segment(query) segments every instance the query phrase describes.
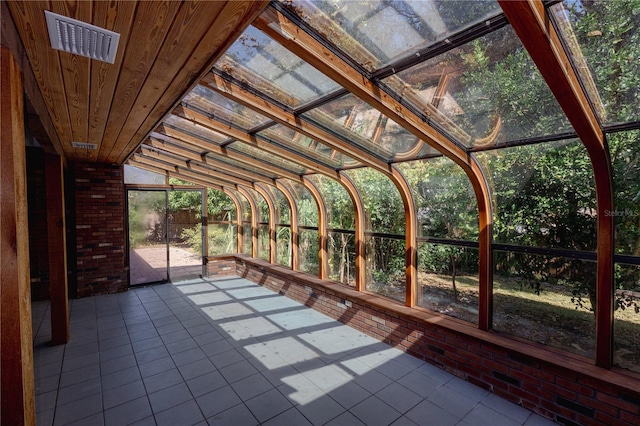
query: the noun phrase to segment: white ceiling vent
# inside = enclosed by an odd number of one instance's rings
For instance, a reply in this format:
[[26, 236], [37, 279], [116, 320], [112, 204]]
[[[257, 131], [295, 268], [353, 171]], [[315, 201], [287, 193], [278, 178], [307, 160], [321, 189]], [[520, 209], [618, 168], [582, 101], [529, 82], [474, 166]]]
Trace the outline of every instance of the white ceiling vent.
[[45, 14], [52, 48], [87, 57], [107, 62], [113, 64], [114, 62], [120, 35], [114, 32], [70, 18], [47, 11], [45, 11]]
[[88, 143], [78, 142], [71, 142], [73, 148], [78, 148], [90, 150], [96, 150], [97, 148], [97, 144]]

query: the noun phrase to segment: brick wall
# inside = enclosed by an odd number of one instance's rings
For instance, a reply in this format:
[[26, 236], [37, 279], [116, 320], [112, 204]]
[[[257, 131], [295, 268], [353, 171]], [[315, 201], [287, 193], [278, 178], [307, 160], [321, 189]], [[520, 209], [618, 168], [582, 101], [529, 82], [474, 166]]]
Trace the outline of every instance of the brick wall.
[[126, 268], [125, 245], [126, 232], [125, 221], [125, 195], [122, 167], [95, 163], [76, 163], [74, 167], [75, 191], [76, 266], [77, 288], [77, 297], [82, 297], [126, 291], [128, 287], [128, 281]]
[[28, 213], [31, 292], [32, 300], [49, 300], [49, 273], [48, 254], [46, 190], [44, 158], [44, 151], [39, 148], [26, 148], [27, 185]]
[[584, 358], [537, 345], [533, 343], [479, 330], [473, 325], [453, 318], [423, 310], [409, 308], [372, 294], [360, 293], [348, 287], [241, 255], [236, 255], [236, 268], [237, 274], [300, 302], [354, 328], [428, 362], [519, 405], [565, 425], [640, 425], [640, 375], [616, 370], [608, 370], [597, 367]]
[[207, 257], [206, 262], [206, 269], [207, 277], [215, 278], [217, 277], [236, 276], [236, 261], [234, 256], [223, 256], [213, 256]]

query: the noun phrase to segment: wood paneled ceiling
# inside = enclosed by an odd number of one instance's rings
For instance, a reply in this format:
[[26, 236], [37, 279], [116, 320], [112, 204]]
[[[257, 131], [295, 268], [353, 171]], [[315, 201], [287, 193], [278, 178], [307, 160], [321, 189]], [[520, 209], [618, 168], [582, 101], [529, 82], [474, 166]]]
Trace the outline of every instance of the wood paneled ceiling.
[[[90, 161], [121, 164], [180, 101], [269, 2], [263, 1], [205, 1], [195, 2], [161, 1], [2, 1], [2, 45], [10, 45], [23, 69], [27, 99], [27, 120], [31, 131], [45, 149], [58, 152], [68, 161]], [[51, 48], [44, 14], [46, 10], [120, 33], [120, 39], [114, 65], [60, 51]], [[98, 149], [73, 148], [72, 142], [96, 144]]]

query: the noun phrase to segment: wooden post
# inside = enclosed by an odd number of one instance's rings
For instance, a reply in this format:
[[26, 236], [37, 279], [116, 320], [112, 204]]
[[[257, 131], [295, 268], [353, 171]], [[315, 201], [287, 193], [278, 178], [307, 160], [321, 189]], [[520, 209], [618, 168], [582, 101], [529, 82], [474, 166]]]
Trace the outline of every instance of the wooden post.
[[35, 403], [32, 338], [27, 211], [25, 146], [23, 99], [23, 86], [20, 70], [8, 47], [1, 46], [1, 74], [0, 114], [0, 269], [0, 371], [1, 423], [9, 425], [35, 425]]
[[46, 186], [47, 219], [48, 239], [49, 267], [50, 302], [51, 312], [52, 344], [56, 345], [68, 343], [69, 339], [68, 289], [67, 280], [66, 237], [64, 188], [63, 166], [61, 157], [57, 155], [47, 154], [45, 158]]

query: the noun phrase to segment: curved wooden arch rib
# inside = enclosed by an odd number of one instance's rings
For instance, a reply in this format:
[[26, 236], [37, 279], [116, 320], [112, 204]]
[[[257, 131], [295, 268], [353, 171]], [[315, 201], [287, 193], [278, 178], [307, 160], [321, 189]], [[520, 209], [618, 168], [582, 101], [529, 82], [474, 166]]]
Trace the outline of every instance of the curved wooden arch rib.
[[328, 265], [328, 249], [327, 226], [327, 215], [326, 204], [324, 198], [314, 183], [306, 176], [303, 179], [302, 184], [310, 193], [315, 200], [318, 211], [318, 218], [319, 258], [319, 264], [318, 277], [323, 280], [327, 279], [328, 275], [327, 271]]
[[614, 246], [614, 217], [606, 212], [614, 210], [613, 193], [613, 178], [609, 148], [594, 112], [583, 90], [577, 75], [554, 27], [550, 23], [543, 2], [530, 0], [515, 2], [499, 0], [500, 5], [509, 21], [533, 60], [588, 152], [594, 174], [597, 202], [597, 281], [596, 334], [596, 365], [609, 369], [613, 362], [613, 350]]
[[275, 187], [283, 193], [289, 203], [290, 209], [290, 218], [291, 240], [291, 268], [295, 271], [299, 271], [299, 244], [298, 213], [297, 206], [289, 188], [280, 181], [276, 180]]

